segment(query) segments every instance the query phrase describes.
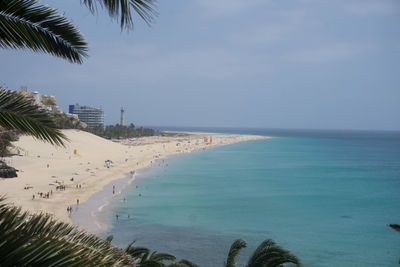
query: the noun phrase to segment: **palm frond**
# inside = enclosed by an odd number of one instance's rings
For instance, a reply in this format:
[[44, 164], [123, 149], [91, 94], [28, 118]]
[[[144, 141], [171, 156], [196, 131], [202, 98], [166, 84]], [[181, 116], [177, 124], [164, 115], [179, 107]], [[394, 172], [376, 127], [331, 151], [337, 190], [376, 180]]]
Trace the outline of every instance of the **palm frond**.
[[280, 266], [287, 263], [300, 264], [300, 262], [296, 256], [292, 254], [287, 250], [284, 249], [278, 246], [273, 240], [269, 239], [262, 242], [252, 254], [249, 259], [247, 265], [249, 267], [256, 267], [260, 266], [269, 267], [273, 267]]
[[6, 204], [4, 198], [0, 197], [0, 266], [119, 266], [134, 265], [133, 259], [121, 250], [114, 247], [108, 242], [100, 239], [95, 236], [82, 231], [73, 226], [60, 222], [55, 221], [50, 215], [40, 214], [31, 215], [26, 212], [21, 212], [20, 208], [10, 206]]
[[[139, 265], [145, 267], [162, 267], [166, 265], [162, 262], [165, 261], [172, 261], [176, 259], [176, 257], [172, 255], [165, 253], [159, 253], [155, 251], [150, 254], [150, 250], [147, 250], [143, 248], [139, 248], [144, 250], [142, 256], [141, 254]], [[136, 241], [134, 241], [127, 247], [131, 247], [130, 249], [134, 248], [131, 245]], [[131, 256], [132, 256], [132, 254], [128, 252]]]
[[0, 48], [7, 48], [18, 49], [27, 48], [37, 52], [39, 51], [47, 53], [66, 59], [74, 63], [82, 63], [84, 57], [87, 57], [87, 53], [88, 49], [87, 44], [83, 36], [65, 16], [58, 14], [57, 10], [45, 5], [39, 5], [37, 0], [0, 0]]
[[129, 254], [132, 258], [136, 259], [140, 258], [139, 259], [147, 258], [147, 256], [150, 252], [150, 250], [146, 248], [142, 247], [134, 247], [133, 244], [137, 241], [132, 241], [125, 249], [125, 253]]
[[140, 18], [144, 20], [149, 26], [153, 23], [155, 17], [158, 15], [155, 9], [156, 4], [156, 0], [81, 0], [81, 2], [89, 8], [92, 13], [96, 13], [98, 6], [107, 10], [110, 17], [120, 20], [120, 25], [121, 29], [128, 29], [132, 28], [134, 24], [133, 19], [133, 11], [138, 14]]
[[68, 140], [64, 134], [60, 130], [56, 128], [49, 113], [41, 109], [31, 101], [19, 93], [0, 88], [0, 127], [10, 130], [17, 130], [22, 133], [30, 135], [38, 139], [49, 142], [55, 145], [64, 145], [64, 141]]
[[246, 247], [247, 246], [246, 242], [242, 239], [236, 239], [232, 244], [229, 251], [226, 263], [226, 267], [236, 267], [236, 262], [238, 255], [242, 249]]
[[158, 262], [167, 261], [172, 261], [176, 259], [176, 257], [170, 254], [166, 253], [161, 253], [153, 252], [149, 258], [149, 260]]
[[199, 266], [185, 259], [183, 259], [178, 262], [174, 263], [168, 265], [168, 267], [197, 267]]
[[110, 236], [107, 236], [105, 240], [110, 243], [111, 243], [114, 238], [114, 236], [112, 235], [108, 235]]

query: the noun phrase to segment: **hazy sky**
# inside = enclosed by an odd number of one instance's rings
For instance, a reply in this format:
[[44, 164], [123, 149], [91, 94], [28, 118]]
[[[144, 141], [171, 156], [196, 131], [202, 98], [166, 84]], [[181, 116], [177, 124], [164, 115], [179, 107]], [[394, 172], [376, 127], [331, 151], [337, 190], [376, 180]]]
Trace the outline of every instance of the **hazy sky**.
[[68, 103], [104, 107], [106, 124], [118, 122], [120, 106], [126, 108], [126, 121], [141, 125], [257, 127], [266, 128], [363, 129], [400, 130], [400, 1], [394, 0], [159, 0], [158, 11], [160, 15], [151, 29], [137, 18], [134, 31], [121, 33], [118, 23], [109, 19], [104, 11], [93, 17], [88, 10], [80, 5], [80, 1], [44, 1], [66, 13], [86, 36], [90, 46], [90, 57], [81, 65], [71, 64], [59, 58], [27, 51], [0, 50], [0, 83], [12, 89], [25, 85], [46, 94], [55, 94], [60, 107], [66, 112]]

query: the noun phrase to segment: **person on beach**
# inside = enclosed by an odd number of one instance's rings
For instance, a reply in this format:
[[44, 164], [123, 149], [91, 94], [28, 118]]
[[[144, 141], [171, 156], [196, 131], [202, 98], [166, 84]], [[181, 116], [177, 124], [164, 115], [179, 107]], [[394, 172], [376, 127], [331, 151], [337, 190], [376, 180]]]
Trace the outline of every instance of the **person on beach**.
[[33, 193], [32, 200], [36, 199], [35, 198], [35, 195]]
[[79, 205], [79, 199], [77, 199], [77, 205]]
[[115, 185], [113, 185], [113, 196], [115, 193]]
[[116, 214], [116, 220], [118, 220], [119, 216], [120, 215]]

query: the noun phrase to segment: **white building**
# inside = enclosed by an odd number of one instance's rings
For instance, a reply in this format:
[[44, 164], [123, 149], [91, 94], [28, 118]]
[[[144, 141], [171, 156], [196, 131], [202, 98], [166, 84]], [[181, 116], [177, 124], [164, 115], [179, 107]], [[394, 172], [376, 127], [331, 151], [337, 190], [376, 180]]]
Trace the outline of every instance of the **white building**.
[[69, 105], [69, 113], [71, 114], [75, 114], [78, 116], [79, 120], [87, 124], [87, 126], [91, 128], [99, 126], [104, 126], [104, 113], [103, 109], [90, 107], [88, 106], [81, 106], [78, 104], [74, 104], [76, 105]]

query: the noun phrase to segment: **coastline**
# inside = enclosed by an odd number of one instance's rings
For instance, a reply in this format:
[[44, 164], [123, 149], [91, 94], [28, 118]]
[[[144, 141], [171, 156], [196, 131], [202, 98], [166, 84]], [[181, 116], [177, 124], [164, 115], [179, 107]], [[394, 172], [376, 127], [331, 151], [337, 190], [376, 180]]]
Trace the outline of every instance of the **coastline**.
[[[109, 227], [109, 223], [108, 219], [105, 215], [105, 211], [111, 202], [115, 200], [121, 193], [125, 189], [132, 184], [136, 177], [131, 177], [128, 172], [123, 178], [118, 178], [112, 181], [101, 189], [100, 191], [96, 192], [89, 197], [86, 201], [77, 205], [76, 204], [71, 206], [73, 210], [69, 218], [73, 224], [91, 233], [95, 234], [99, 234], [106, 231]], [[117, 192], [112, 195], [113, 187], [115, 187]]]
[[[73, 211], [71, 214], [70, 218], [73, 224], [93, 234], [100, 234], [106, 232], [111, 225], [110, 223], [108, 214], [111, 210], [107, 210], [110, 204], [118, 199], [122, 192], [128, 189], [136, 179], [139, 179], [147, 174], [153, 166], [151, 165], [137, 170], [133, 176], [129, 173], [125, 173], [125, 177], [121, 178], [121, 177], [111, 181], [99, 191], [93, 194], [84, 202], [77, 205], [72, 205]], [[185, 156], [181, 153], [179, 154], [171, 154], [164, 157], [157, 160], [159, 161], [167, 162], [173, 157]], [[112, 194], [114, 187], [115, 189], [115, 194]]]
[[[170, 155], [181, 154], [214, 146], [268, 138], [265, 136], [211, 133], [196, 133], [178, 132], [182, 135], [174, 136], [144, 137], [133, 140], [120, 140], [116, 142], [104, 139], [86, 132], [75, 130], [63, 130], [70, 141], [65, 147], [55, 147], [49, 144], [38, 141], [28, 136], [21, 136], [19, 141], [13, 143], [15, 155], [5, 159], [7, 163], [19, 170], [17, 178], [8, 179], [0, 178], [0, 195], [5, 195], [9, 202], [33, 213], [42, 212], [48, 213], [65, 222], [72, 223], [67, 207], [85, 202], [94, 194], [101, 191], [109, 184], [122, 178], [131, 171], [150, 167], [155, 160], [164, 158]], [[204, 136], [213, 137], [212, 143], [203, 141]], [[56, 185], [62, 185], [66, 187], [65, 191], [56, 190]], [[44, 194], [49, 193], [49, 198], [40, 198], [40, 191]], [[112, 164], [106, 164], [106, 160], [110, 160]]]

